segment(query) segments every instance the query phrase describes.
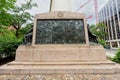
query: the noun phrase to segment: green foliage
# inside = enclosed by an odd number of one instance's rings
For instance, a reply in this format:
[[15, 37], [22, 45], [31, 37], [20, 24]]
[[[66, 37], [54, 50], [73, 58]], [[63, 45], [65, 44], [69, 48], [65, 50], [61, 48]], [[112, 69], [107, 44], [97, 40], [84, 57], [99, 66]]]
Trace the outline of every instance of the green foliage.
[[106, 29], [106, 25], [102, 23], [100, 23], [96, 25], [91, 25], [90, 28], [90, 32], [91, 30], [92, 34], [95, 34], [98, 38], [98, 42], [105, 47], [106, 45], [106, 43], [104, 39], [102, 38], [105, 36], [107, 36], [107, 33], [103, 30]]
[[112, 61], [113, 59], [113, 57], [109, 56], [105, 56], [108, 58], [106, 59]]
[[27, 11], [33, 8], [31, 7], [36, 7], [37, 5], [37, 4], [32, 2], [32, 0], [27, 1], [25, 4], [21, 4], [21, 6], [15, 6], [15, 7], [12, 11], [13, 14], [11, 16], [12, 19], [10, 19], [11, 24], [16, 30], [16, 37], [19, 37], [20, 36], [19, 32], [22, 26], [25, 25], [28, 21], [30, 21], [28, 22], [33, 21], [33, 16]]
[[11, 14], [10, 15], [9, 11], [14, 8], [16, 0], [0, 0], [0, 26], [3, 25], [9, 26], [7, 25], [9, 25], [9, 21]]
[[[17, 0], [0, 0], [0, 57], [5, 57], [14, 55], [16, 50], [18, 46], [22, 43], [23, 37], [29, 30], [31, 28], [31, 24], [28, 23], [29, 22], [33, 20], [33, 16], [28, 12], [31, 8], [32, 10], [32, 7], [36, 7], [37, 6], [36, 4], [31, 1], [33, 0], [27, 0], [25, 4], [22, 4], [19, 6], [15, 4]], [[8, 26], [12, 26], [17, 30], [12, 31], [7, 29], [7, 27], [10, 27]], [[28, 24], [26, 25], [27, 22]]]
[[22, 38], [18, 39], [16, 37], [14, 33], [14, 31], [10, 31], [4, 27], [2, 28], [0, 28], [0, 58], [4, 57], [13, 56], [14, 56], [16, 50], [19, 44], [20, 45], [22, 41]]
[[32, 25], [33, 24], [27, 24], [26, 27], [22, 27], [19, 32], [20, 36], [18, 39], [15, 35], [15, 31], [11, 31], [6, 28], [8, 27], [0, 27], [0, 58], [4, 57], [13, 56], [14, 56], [17, 48], [22, 42], [23, 40], [23, 36], [31, 29]]
[[32, 0], [27, 1], [25, 4], [21, 4], [21, 6], [15, 6], [14, 10], [13, 8], [11, 12], [14, 13], [12, 15], [12, 19], [10, 21], [12, 26], [13, 25], [18, 26], [15, 28], [19, 27], [18, 28], [25, 24], [27, 24], [25, 23], [29, 20], [31, 20], [32, 22], [33, 16], [27, 11], [33, 8], [31, 7], [35, 7], [38, 5], [34, 3], [32, 3]]
[[120, 49], [119, 49], [116, 54], [112, 61], [116, 62], [120, 64]]
[[[0, 2], [4, 3], [0, 6], [2, 6], [3, 5], [3, 6], [4, 7], [0, 8], [0, 27], [1, 25], [4, 26], [13, 26], [16, 30], [16, 32], [15, 33], [17, 38], [21, 37], [20, 36], [20, 33], [19, 35], [21, 27], [27, 25], [25, 24], [31, 21], [33, 21], [33, 17], [28, 11], [34, 7], [38, 6], [36, 5], [38, 4], [31, 2], [34, 0], [27, 0], [26, 3], [22, 4], [19, 6], [15, 4], [16, 0], [3, 0]], [[4, 4], [7, 3], [9, 4], [8, 8], [6, 8], [8, 7], [4, 5], [3, 4]], [[10, 4], [11, 3], [11, 6]]]
[[102, 45], [103, 45], [104, 48], [106, 45], [106, 43], [104, 39], [98, 39], [98, 42]]
[[14, 5], [16, 1], [17, 0], [0, 0], [0, 11], [8, 12], [6, 11], [9, 10], [14, 7]]
[[97, 36], [98, 36], [99, 39], [101, 39], [108, 34], [105, 32], [104, 33], [104, 29], [106, 29], [106, 25], [102, 23], [97, 24], [95, 27], [95, 25], [91, 25], [90, 27], [90, 31]]
[[24, 27], [23, 27], [19, 30], [19, 34], [21, 38], [22, 37], [30, 31], [30, 30], [33, 26], [33, 24], [31, 23], [29, 24], [28, 24]]

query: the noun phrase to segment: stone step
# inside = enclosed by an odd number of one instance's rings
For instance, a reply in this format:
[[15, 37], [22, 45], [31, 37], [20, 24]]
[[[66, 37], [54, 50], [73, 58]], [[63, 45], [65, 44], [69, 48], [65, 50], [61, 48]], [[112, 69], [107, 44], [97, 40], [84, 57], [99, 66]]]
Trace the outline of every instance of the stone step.
[[55, 66], [53, 65], [60, 65], [58, 66], [67, 65], [72, 65], [70, 66], [75, 65], [115, 65], [115, 63], [111, 61], [102, 61], [98, 62], [14, 62], [8, 63], [8, 66], [21, 66], [19, 65], [23, 66], [21, 65], [28, 66], [38, 66], [47, 65], [47, 66], [51, 65]]
[[26, 75], [31, 74], [80, 74], [80, 73], [84, 74], [88, 73], [89, 74], [98, 74], [96, 73], [103, 74], [107, 74], [120, 73], [120, 65], [116, 65], [118, 64], [114, 65], [105, 65], [107, 66], [103, 65], [102, 66], [100, 65], [93, 65], [89, 66], [91, 65], [84, 66], [86, 65], [82, 66], [84, 65], [78, 65], [80, 66], [76, 65], [72, 66], [70, 65], [64, 66], [66, 65], [61, 66], [57, 65], [53, 66], [55, 65], [47, 66], [48, 65], [40, 66], [23, 66], [25, 65], [21, 66], [7, 66], [3, 68], [0, 68], [0, 74], [4, 75], [5, 74], [11, 74], [9, 75], [13, 74], [17, 75], [17, 74], [21, 75], [26, 74]]
[[87, 74], [85, 73], [92, 74], [98, 74], [96, 73], [103, 74], [107, 74], [120, 73], [120, 65], [117, 64], [113, 62], [109, 61], [102, 61], [100, 62], [12, 62], [6, 65], [7, 66], [0, 67], [0, 74], [9, 74], [13, 75], [12, 74], [16, 75], [17, 74], [22, 75], [27, 74], [25, 75], [32, 74], [34, 75], [39, 74]]

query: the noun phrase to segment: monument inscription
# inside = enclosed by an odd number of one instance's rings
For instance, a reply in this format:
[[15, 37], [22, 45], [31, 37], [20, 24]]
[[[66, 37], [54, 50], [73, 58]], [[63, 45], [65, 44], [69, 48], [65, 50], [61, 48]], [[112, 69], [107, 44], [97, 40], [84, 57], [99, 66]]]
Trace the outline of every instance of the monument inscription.
[[84, 44], [86, 42], [85, 39], [84, 24], [84, 23], [83, 19], [38, 19], [37, 22], [36, 37], [36, 44], [75, 44], [79, 43], [83, 44], [82, 43]]

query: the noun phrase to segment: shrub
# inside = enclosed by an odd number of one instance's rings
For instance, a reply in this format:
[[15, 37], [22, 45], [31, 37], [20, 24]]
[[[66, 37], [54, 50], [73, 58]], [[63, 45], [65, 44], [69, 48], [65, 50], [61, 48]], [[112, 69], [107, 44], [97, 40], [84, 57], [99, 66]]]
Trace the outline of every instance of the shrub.
[[104, 39], [98, 39], [98, 41], [104, 48], [106, 45], [106, 43]]
[[120, 63], [120, 49], [119, 49], [116, 54], [112, 61], [119, 63]]
[[22, 39], [18, 38], [20, 39], [17, 39], [14, 33], [14, 32], [4, 29], [2, 34], [2, 32], [1, 31], [0, 38], [0, 58], [12, 56], [16, 55], [15, 54], [15, 52], [17, 48], [21, 43]]

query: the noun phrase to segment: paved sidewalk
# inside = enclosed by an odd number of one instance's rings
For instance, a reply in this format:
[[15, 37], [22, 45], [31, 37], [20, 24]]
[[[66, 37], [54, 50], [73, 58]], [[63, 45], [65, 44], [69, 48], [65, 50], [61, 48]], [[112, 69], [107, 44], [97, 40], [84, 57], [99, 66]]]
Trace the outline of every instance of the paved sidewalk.
[[117, 51], [117, 49], [106, 49], [106, 54], [107, 56], [114, 57]]

